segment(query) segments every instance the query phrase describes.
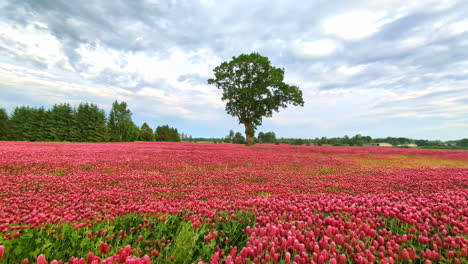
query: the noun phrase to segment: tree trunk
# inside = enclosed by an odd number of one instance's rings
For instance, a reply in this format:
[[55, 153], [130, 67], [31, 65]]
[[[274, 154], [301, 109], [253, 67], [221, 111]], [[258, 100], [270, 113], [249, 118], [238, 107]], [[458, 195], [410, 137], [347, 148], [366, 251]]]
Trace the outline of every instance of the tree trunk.
[[248, 123], [244, 123], [245, 128], [246, 140], [246, 145], [249, 146], [255, 145], [254, 144], [254, 135], [255, 131], [252, 125]]

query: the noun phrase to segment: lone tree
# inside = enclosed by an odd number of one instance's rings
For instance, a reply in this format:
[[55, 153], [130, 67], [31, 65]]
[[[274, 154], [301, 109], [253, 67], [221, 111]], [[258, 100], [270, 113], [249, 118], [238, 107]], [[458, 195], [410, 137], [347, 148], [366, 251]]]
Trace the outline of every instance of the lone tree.
[[225, 108], [228, 114], [238, 118], [240, 124], [245, 125], [246, 145], [253, 145], [254, 141], [254, 136], [256, 128], [262, 124], [262, 117], [271, 117], [274, 111], [278, 112], [280, 108], [286, 108], [288, 104], [303, 106], [304, 102], [302, 96], [302, 91], [296, 86], [287, 84], [283, 82], [284, 76], [284, 69], [275, 67], [271, 65], [269, 59], [257, 53], [252, 53], [248, 55], [242, 54], [237, 57], [233, 57], [231, 61], [225, 62], [213, 69], [215, 78], [207, 80], [209, 84], [214, 84], [219, 89], [223, 90], [222, 100], [227, 102]]

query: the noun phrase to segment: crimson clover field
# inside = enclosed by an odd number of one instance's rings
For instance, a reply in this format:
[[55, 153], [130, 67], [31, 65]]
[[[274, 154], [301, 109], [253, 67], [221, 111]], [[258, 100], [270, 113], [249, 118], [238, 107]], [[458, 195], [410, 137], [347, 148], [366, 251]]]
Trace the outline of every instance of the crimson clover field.
[[465, 263], [468, 256], [468, 151], [428, 150], [384, 148], [270, 145], [247, 147], [241, 145], [201, 143], [105, 143], [99, 144], [0, 142], [0, 263], [292, 263]]

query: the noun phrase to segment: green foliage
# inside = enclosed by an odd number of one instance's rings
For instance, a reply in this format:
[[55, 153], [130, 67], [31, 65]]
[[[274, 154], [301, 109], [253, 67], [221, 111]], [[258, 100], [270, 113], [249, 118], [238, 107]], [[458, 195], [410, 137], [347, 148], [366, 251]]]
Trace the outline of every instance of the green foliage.
[[403, 235], [409, 233], [408, 229], [412, 228], [415, 226], [405, 223], [403, 223], [400, 219], [396, 218], [386, 218], [382, 217], [382, 221], [386, 224], [385, 228], [390, 231], [391, 231], [395, 234]]
[[78, 142], [102, 142], [108, 140], [108, 130], [106, 124], [106, 120], [104, 111], [98, 108], [98, 106], [94, 104], [84, 103], [80, 103], [75, 112], [74, 118], [73, 122], [74, 126], [71, 132], [71, 140]]
[[446, 146], [421, 146], [423, 147], [418, 147], [416, 148], [423, 149], [435, 149], [452, 150], [468, 150], [468, 147], [460, 147], [454, 146], [456, 147]]
[[263, 142], [264, 134], [263, 132], [259, 132], [258, 137], [257, 135], [256, 142], [259, 143], [265, 143]]
[[128, 129], [129, 129], [127, 133], [126, 141], [131, 142], [135, 141], [139, 139], [140, 131], [140, 130], [136, 124], [132, 121], [128, 121]]
[[111, 141], [118, 142], [122, 142], [135, 141], [138, 137], [138, 133], [139, 129], [133, 122], [131, 118], [132, 113], [131, 113], [130, 109], [127, 109], [127, 103], [115, 101], [112, 105], [112, 109], [109, 115], [108, 125], [110, 134]]
[[[35, 141], [51, 141], [96, 142], [121, 141], [133, 141], [137, 140], [150, 141], [154, 141], [154, 135], [152, 129], [145, 122], [141, 128], [141, 136], [140, 129], [131, 119], [131, 112], [127, 107], [126, 102], [120, 102], [115, 101], [112, 106], [112, 110], [109, 116], [109, 123], [107, 121], [105, 112], [96, 105], [88, 103], [80, 103], [76, 108], [67, 103], [54, 105], [51, 109], [47, 110], [42, 107], [36, 107], [22, 106], [14, 108], [10, 118], [4, 109], [0, 109], [0, 140]], [[179, 141], [181, 140], [177, 129], [163, 126], [161, 131], [160, 141]], [[192, 137], [185, 137], [186, 140], [192, 141]]]
[[41, 107], [37, 108], [25, 106], [15, 108], [10, 119], [11, 130], [9, 139], [23, 141], [66, 141], [89, 142], [101, 142], [107, 140], [107, 127], [105, 121], [105, 113], [94, 104], [82, 103], [75, 110], [68, 104], [54, 105], [53, 109], [47, 110]]
[[[244, 248], [249, 237], [242, 232], [247, 226], [250, 219], [251, 226], [255, 225], [254, 216], [249, 212], [240, 212], [235, 215], [241, 222], [235, 220], [216, 222], [213, 229], [210, 223], [206, 223], [197, 228], [193, 228], [192, 223], [183, 219], [182, 215], [170, 215], [166, 217], [146, 216], [131, 214], [117, 217], [112, 221], [95, 222], [91, 225], [76, 229], [72, 224], [62, 224], [54, 225], [50, 224], [32, 229], [23, 229], [18, 237], [1, 241], [6, 250], [4, 258], [0, 259], [0, 263], [21, 263], [23, 259], [28, 258], [33, 264], [38, 255], [42, 254], [46, 255], [49, 261], [53, 259], [67, 261], [72, 257], [86, 257], [90, 251], [99, 257], [105, 258], [117, 253], [119, 249], [129, 245], [138, 251], [142, 249], [142, 254], [134, 253], [138, 256], [149, 255], [154, 263], [169, 263], [170, 257], [174, 256], [175, 263], [193, 263], [201, 259], [207, 262], [216, 251], [216, 245], [227, 254], [232, 246]], [[204, 241], [207, 229], [216, 230], [219, 237], [211, 241]], [[107, 254], [103, 255], [100, 253], [99, 246], [101, 242], [105, 242], [112, 246]], [[158, 250], [159, 256], [155, 257], [150, 254], [150, 248]], [[230, 217], [224, 212], [219, 212], [217, 217]], [[229, 236], [229, 242], [224, 241]], [[165, 247], [160, 246], [165, 242]], [[105, 234], [101, 233], [105, 229]], [[141, 236], [141, 241], [137, 238]]]
[[235, 134], [233, 130], [230, 130], [229, 133], [224, 140], [227, 143], [233, 143], [234, 137]]
[[[384, 142], [389, 143], [396, 147], [397, 145], [404, 144], [415, 143], [419, 148], [442, 149], [463, 149], [463, 144], [468, 144], [468, 139], [464, 139], [452, 141], [450, 142], [457, 143], [456, 147], [449, 146], [444, 146], [444, 143], [442, 141], [434, 140], [416, 140], [408, 138], [400, 137], [373, 138], [369, 136], [363, 136], [358, 134], [350, 138], [349, 136], [328, 138], [326, 137], [311, 139], [283, 138], [277, 139], [279, 143], [295, 145], [302, 145], [300, 144], [323, 146], [321, 145], [342, 146], [362, 146], [366, 143], [371, 143]], [[258, 142], [265, 142], [264, 138], [267, 133], [260, 132], [258, 136]]]
[[261, 143], [274, 143], [276, 140], [276, 136], [274, 132], [268, 132], [266, 133], [260, 132], [257, 137], [258, 142]]
[[464, 147], [468, 147], [468, 138], [464, 138], [464, 139], [459, 140], [459, 146]]
[[228, 114], [238, 118], [240, 124], [244, 124], [248, 145], [253, 144], [253, 140], [255, 129], [262, 124], [263, 117], [271, 117], [274, 112], [278, 112], [280, 108], [285, 108], [289, 104], [303, 106], [302, 91], [296, 86], [284, 83], [284, 69], [275, 67], [271, 65], [269, 59], [257, 53], [252, 53], [248, 55], [242, 54], [237, 57], [233, 57], [231, 61], [225, 62], [214, 68], [214, 72], [215, 78], [207, 80], [209, 84], [214, 84], [217, 88], [222, 90], [222, 100], [227, 102], [225, 108]]
[[281, 144], [298, 145], [304, 145], [302, 144], [310, 145], [312, 144], [312, 140], [307, 139], [295, 138], [280, 138], [273, 143], [277, 144], [275, 143]]
[[13, 111], [12, 115], [11, 116], [10, 123], [12, 127], [12, 140], [23, 141], [30, 140], [29, 133], [30, 113], [31, 111], [29, 107], [25, 106], [20, 106], [22, 107], [16, 107]]
[[11, 117], [12, 135], [12, 140], [25, 141], [43, 141], [47, 140], [47, 133], [46, 122], [48, 113], [42, 108], [36, 108], [25, 106], [16, 107], [13, 112]]
[[233, 143], [236, 144], [243, 144], [245, 143], [245, 139], [240, 132], [239, 132], [235, 133], [235, 134], [233, 138]]
[[75, 127], [74, 118], [74, 109], [68, 104], [55, 104], [51, 110], [49, 110], [49, 114], [47, 122], [47, 127], [49, 135], [48, 138], [51, 141], [72, 141], [72, 131]]
[[180, 141], [187, 142], [192, 142], [193, 140], [192, 136], [190, 135], [188, 135], [184, 133], [180, 133]]
[[436, 140], [417, 140], [413, 141], [419, 146], [442, 146], [444, 145], [442, 141]]
[[304, 140], [299, 138], [298, 139], [294, 139], [291, 144], [294, 145], [302, 145], [304, 144]]
[[153, 131], [146, 122], [141, 126], [140, 130], [139, 139], [142, 141], [154, 141], [154, 136]]
[[0, 109], [0, 140], [6, 140], [10, 139], [11, 135], [10, 124], [10, 120], [8, 115], [5, 109], [1, 108]]
[[165, 126], [158, 126], [155, 131], [155, 140], [158, 141], [181, 142], [180, 137], [180, 136], [177, 129], [175, 128], [170, 127], [167, 125], [163, 125]]

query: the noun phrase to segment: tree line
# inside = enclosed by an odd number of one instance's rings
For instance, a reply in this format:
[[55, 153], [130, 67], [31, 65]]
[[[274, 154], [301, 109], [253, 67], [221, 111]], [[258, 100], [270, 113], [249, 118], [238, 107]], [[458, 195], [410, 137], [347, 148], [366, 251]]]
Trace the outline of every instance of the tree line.
[[[145, 122], [140, 128], [132, 120], [132, 113], [125, 102], [115, 101], [108, 115], [94, 103], [81, 103], [77, 106], [72, 106], [67, 103], [57, 104], [50, 108], [24, 106], [16, 107], [9, 116], [5, 109], [0, 108], [0, 140], [23, 141], [90, 142], [120, 142], [143, 141], [172, 141], [176, 142], [183, 141], [209, 141], [217, 143], [225, 143], [244, 144], [246, 140], [242, 133], [231, 130], [225, 138], [194, 138], [183, 133], [179, 133], [177, 129], [166, 125], [157, 126], [154, 130]], [[445, 142], [438, 140], [412, 139], [403, 137], [374, 138], [358, 134], [352, 137], [347, 136], [341, 137], [307, 139], [295, 138], [277, 138], [275, 132], [260, 132], [253, 139], [255, 143], [266, 143], [300, 145], [361, 146], [367, 143], [377, 143], [384, 142], [396, 145], [414, 143], [421, 147], [444, 147]], [[468, 147], [468, 140], [467, 138], [451, 142], [460, 147]]]
[[[347, 146], [361, 146], [367, 143], [381, 143], [383, 142], [392, 144], [394, 146], [408, 144], [415, 144], [421, 147], [428, 146], [444, 146], [445, 141], [437, 140], [414, 139], [403, 137], [393, 137], [377, 138], [373, 138], [369, 136], [363, 136], [359, 134], [349, 138], [349, 136], [329, 138], [324, 137], [307, 140], [303, 143], [308, 143], [316, 145], [324, 145]], [[463, 140], [459, 141], [462, 142]]]
[[[315, 145], [322, 146], [320, 145], [343, 146], [362, 146], [368, 143], [383, 143], [383, 142], [392, 144], [394, 146], [408, 144], [415, 144], [420, 147], [443, 147], [446, 142], [439, 140], [413, 139], [404, 137], [396, 137], [374, 138], [370, 136], [363, 136], [359, 134], [352, 137], [346, 136], [343, 137], [336, 137], [328, 138], [326, 137], [310, 139], [292, 138], [281, 138], [277, 139], [275, 143], [280, 144], [303, 145]], [[461, 139], [463, 140], [453, 141], [459, 143], [456, 145], [463, 147], [468, 147], [468, 139]]]
[[108, 116], [107, 114], [95, 104], [89, 103], [81, 103], [77, 106], [72, 106], [68, 103], [56, 104], [51, 108], [23, 106], [16, 107], [9, 116], [5, 109], [0, 108], [0, 140], [21, 141], [94, 142], [121, 142], [144, 141], [170, 141], [179, 142], [181, 139], [178, 130], [167, 125], [158, 126], [154, 131], [146, 122], [139, 128], [132, 120], [132, 112], [128, 107], [126, 102], [120, 102], [116, 101], [112, 104], [112, 108]]
[[[259, 132], [256, 138], [254, 136], [254, 143], [271, 143], [278, 144], [301, 145], [315, 145], [319, 146], [323, 145], [340, 146], [362, 146], [367, 143], [381, 143], [383, 142], [392, 144], [394, 146], [414, 143], [420, 147], [444, 147], [446, 142], [439, 140], [411, 139], [412, 138], [400, 137], [372, 138], [371, 136], [365, 136], [358, 134], [352, 137], [346, 135], [342, 137], [334, 137], [328, 138], [326, 137], [309, 139], [299, 138], [277, 138], [275, 132], [269, 131], [271, 132]], [[245, 139], [241, 133], [230, 130], [229, 134], [223, 138], [194, 138], [198, 141], [211, 141], [217, 143], [225, 143], [244, 144]], [[462, 139], [449, 142], [455, 143], [460, 147], [468, 147], [468, 139]]]

